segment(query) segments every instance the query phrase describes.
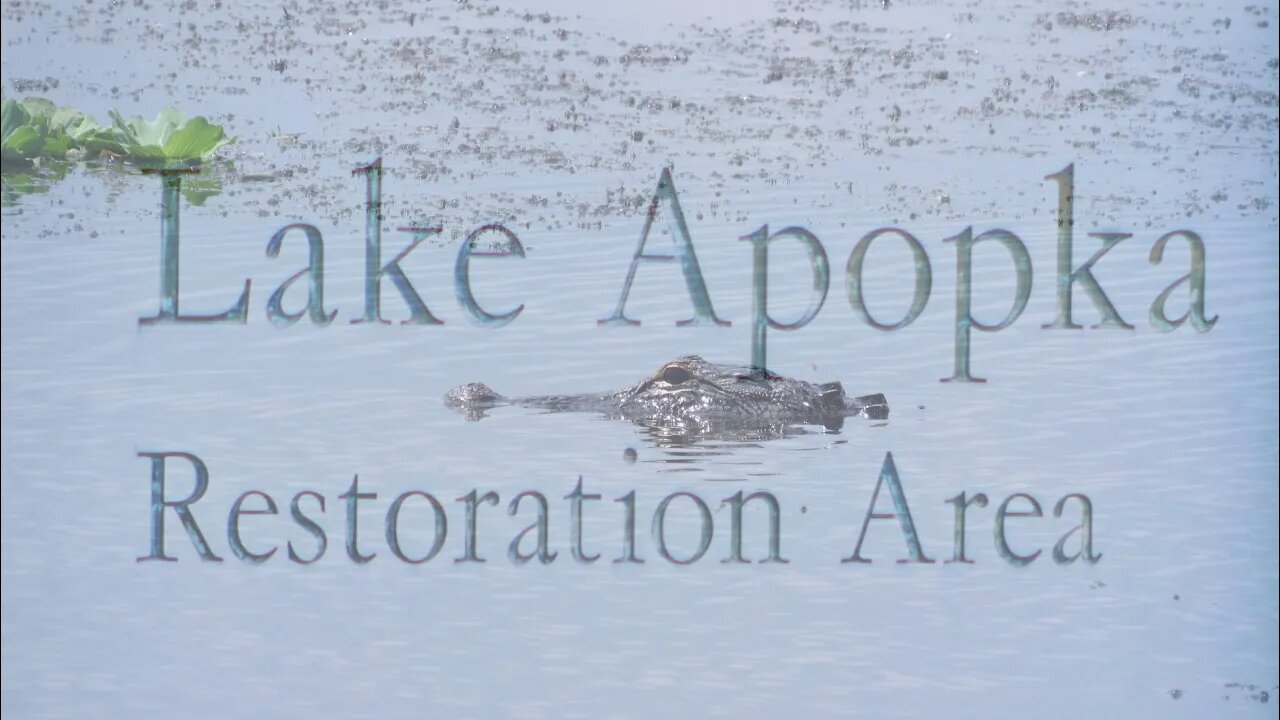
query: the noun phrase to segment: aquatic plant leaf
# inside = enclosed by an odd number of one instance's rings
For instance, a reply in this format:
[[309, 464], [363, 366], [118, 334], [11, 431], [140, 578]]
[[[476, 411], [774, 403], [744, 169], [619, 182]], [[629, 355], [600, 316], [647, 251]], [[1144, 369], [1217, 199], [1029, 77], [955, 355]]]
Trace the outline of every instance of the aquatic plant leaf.
[[3, 107], [0, 111], [0, 138], [7, 138], [18, 128], [27, 124], [28, 114], [20, 103], [9, 98], [4, 98], [0, 103]]
[[3, 160], [7, 161], [28, 160], [37, 156], [43, 144], [42, 139], [34, 126], [28, 125], [23, 125], [4, 136], [2, 144]]
[[113, 121], [112, 136], [117, 144], [119, 153], [136, 160], [149, 161], [190, 161], [197, 160], [229, 142], [220, 126], [212, 125], [204, 117], [197, 117], [187, 120], [174, 108], [165, 108], [158, 115], [155, 121], [147, 121], [137, 116], [127, 120], [116, 111], [110, 111]]
[[22, 125], [11, 132], [4, 137], [4, 148], [11, 149], [20, 152], [25, 152], [30, 150], [34, 147], [38, 146], [40, 139], [38, 132], [32, 125]]
[[56, 159], [64, 159], [67, 153], [71, 148], [71, 138], [64, 134], [46, 136], [42, 139], [38, 154], [42, 157]]
[[100, 157], [105, 151], [118, 155], [126, 155], [111, 128], [100, 127], [74, 136], [75, 146], [82, 150], [86, 159], [94, 159]]
[[72, 148], [81, 149], [82, 140], [101, 129], [97, 123], [80, 111], [69, 107], [59, 108], [46, 99], [32, 97], [21, 101], [3, 100], [3, 118], [4, 162], [24, 164], [39, 158], [62, 160]]
[[35, 97], [27, 97], [19, 103], [28, 114], [30, 123], [35, 124], [41, 122], [47, 123], [48, 119], [53, 115], [56, 110], [55, 104], [47, 99]]
[[150, 123], [139, 116], [135, 116], [127, 120], [117, 111], [113, 109], [109, 113], [113, 121], [113, 134], [118, 144], [120, 154], [137, 157], [149, 157], [153, 155], [142, 149], [149, 146], [159, 148], [162, 143], [156, 141], [157, 138], [168, 135], [159, 120], [155, 123]]
[[[113, 134], [121, 149], [127, 151], [128, 148], [141, 145], [134, 125], [124, 119], [122, 115], [116, 110], [112, 109], [108, 112], [113, 122]], [[132, 119], [139, 123], [143, 121], [139, 116]]]
[[112, 110], [111, 114], [117, 128], [121, 130], [126, 137], [122, 138], [126, 145], [162, 147], [182, 120], [181, 116], [174, 108], [165, 108], [159, 113], [154, 121], [148, 121], [140, 116], [136, 116], [126, 121], [117, 111]]
[[151, 122], [139, 116], [126, 119], [116, 110], [110, 111], [111, 125], [103, 125], [84, 113], [72, 107], [59, 107], [47, 99], [33, 97], [18, 101], [3, 97], [3, 162], [14, 169], [28, 166], [37, 159], [64, 160], [73, 149], [82, 157], [93, 159], [108, 153], [127, 158], [142, 165], [180, 167], [195, 164], [219, 148], [231, 142], [222, 128], [201, 117], [187, 118], [174, 108], [163, 108]]
[[166, 156], [176, 159], [196, 158], [205, 156], [229, 142], [220, 126], [212, 125], [203, 116], [198, 116], [188, 121], [185, 125], [173, 133], [163, 147]]
[[0, 137], [0, 162], [7, 166], [26, 166], [39, 155], [44, 143], [45, 126], [33, 122], [30, 110], [22, 103], [6, 98], [3, 101], [2, 119], [0, 124], [4, 128]]
[[155, 145], [139, 145], [128, 148], [128, 157], [136, 161], [145, 161], [162, 162], [169, 159], [165, 154], [163, 148]]
[[104, 127], [91, 117], [76, 109], [69, 107], [63, 107], [56, 110], [49, 119], [49, 126], [51, 133], [57, 132], [64, 133], [74, 140], [85, 138], [98, 131]]

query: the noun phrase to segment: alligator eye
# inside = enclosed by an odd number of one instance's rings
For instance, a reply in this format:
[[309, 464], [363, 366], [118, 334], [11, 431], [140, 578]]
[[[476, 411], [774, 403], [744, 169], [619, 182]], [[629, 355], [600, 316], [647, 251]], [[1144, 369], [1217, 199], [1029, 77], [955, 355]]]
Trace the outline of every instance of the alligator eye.
[[666, 382], [673, 385], [679, 385], [692, 377], [692, 374], [686, 369], [677, 365], [671, 365], [664, 368], [661, 374], [661, 379]]

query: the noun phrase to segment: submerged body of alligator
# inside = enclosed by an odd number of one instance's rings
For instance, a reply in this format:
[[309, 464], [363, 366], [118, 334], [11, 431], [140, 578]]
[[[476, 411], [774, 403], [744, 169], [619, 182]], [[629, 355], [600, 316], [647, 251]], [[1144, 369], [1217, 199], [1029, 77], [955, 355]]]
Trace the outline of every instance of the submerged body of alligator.
[[485, 416], [487, 410], [498, 406], [511, 405], [555, 412], [597, 412], [611, 418], [624, 419], [655, 431], [655, 435], [670, 437], [713, 437], [752, 440], [776, 438], [801, 432], [804, 425], [820, 425], [831, 431], [841, 428], [846, 417], [887, 419], [889, 408], [882, 394], [848, 398], [839, 382], [817, 384], [787, 378], [765, 371], [710, 363], [697, 356], [684, 356], [662, 366], [657, 372], [633, 386], [614, 392], [597, 394], [506, 398], [482, 383], [472, 383], [454, 388], [445, 397], [445, 403], [475, 421]]

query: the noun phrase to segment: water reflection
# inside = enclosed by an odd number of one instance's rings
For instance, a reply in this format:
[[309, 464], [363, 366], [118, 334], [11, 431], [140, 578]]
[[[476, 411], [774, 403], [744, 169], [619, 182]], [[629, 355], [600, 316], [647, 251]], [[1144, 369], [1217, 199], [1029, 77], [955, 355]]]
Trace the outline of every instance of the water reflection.
[[[745, 482], [752, 478], [777, 476], [782, 473], [762, 471], [766, 464], [761, 458], [767, 458], [766, 443], [775, 440], [804, 437], [823, 440], [820, 444], [789, 449], [793, 451], [823, 450], [848, 443], [847, 439], [826, 440], [831, 436], [841, 434], [841, 427], [778, 423], [766, 427], [740, 428], [733, 432], [702, 434], [680, 429], [655, 426], [641, 426], [639, 434], [650, 447], [659, 451], [659, 455], [642, 458], [642, 462], [660, 465], [659, 473], [711, 473], [698, 479], [706, 481]], [[870, 427], [880, 426], [887, 423], [864, 421]]]
[[[4, 163], [0, 168], [3, 190], [0, 196], [4, 207], [16, 207], [25, 195], [47, 193], [57, 183], [65, 179], [72, 169], [72, 162], [43, 159], [34, 163]], [[231, 161], [222, 160], [203, 164], [200, 174], [183, 179], [181, 193], [185, 203], [192, 206], [203, 206], [206, 201], [223, 193], [225, 180], [233, 178], [236, 168]], [[143, 178], [135, 165], [109, 160], [80, 163], [87, 174], [108, 185], [107, 201], [114, 204], [123, 192], [136, 190], [138, 184], [154, 182]]]
[[[218, 160], [202, 163], [199, 173], [182, 177], [180, 192], [185, 204], [198, 207], [203, 206], [206, 201], [223, 193], [225, 181], [235, 181], [236, 164], [229, 160]], [[138, 167], [130, 163], [105, 161], [84, 163], [87, 172], [109, 185], [108, 202], [114, 204], [123, 192], [137, 192], [140, 183], [159, 194], [159, 184], [156, 178], [143, 176]]]
[[5, 207], [16, 206], [23, 195], [47, 193], [53, 184], [61, 180], [68, 172], [68, 163], [55, 161], [34, 164], [4, 163], [0, 168], [0, 176], [3, 188], [0, 192], [0, 203]]

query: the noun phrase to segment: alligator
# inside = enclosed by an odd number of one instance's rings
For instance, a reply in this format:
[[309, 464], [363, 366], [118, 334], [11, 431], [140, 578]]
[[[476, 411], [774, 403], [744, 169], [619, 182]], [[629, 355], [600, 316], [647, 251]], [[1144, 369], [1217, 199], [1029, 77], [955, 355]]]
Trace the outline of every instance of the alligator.
[[635, 385], [614, 392], [578, 395], [507, 398], [481, 383], [468, 383], [448, 391], [443, 402], [474, 421], [485, 417], [488, 410], [501, 406], [517, 406], [555, 412], [596, 412], [615, 419], [623, 419], [652, 430], [656, 436], [687, 439], [705, 437], [746, 440], [772, 439], [804, 432], [803, 426], [823, 426], [828, 433], [839, 430], [847, 417], [886, 419], [890, 410], [882, 393], [849, 398], [838, 381], [818, 384], [783, 377], [766, 370], [710, 363], [696, 355], [675, 358]]

